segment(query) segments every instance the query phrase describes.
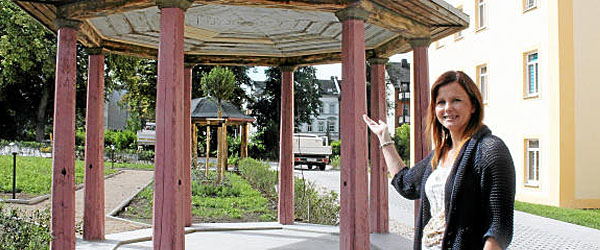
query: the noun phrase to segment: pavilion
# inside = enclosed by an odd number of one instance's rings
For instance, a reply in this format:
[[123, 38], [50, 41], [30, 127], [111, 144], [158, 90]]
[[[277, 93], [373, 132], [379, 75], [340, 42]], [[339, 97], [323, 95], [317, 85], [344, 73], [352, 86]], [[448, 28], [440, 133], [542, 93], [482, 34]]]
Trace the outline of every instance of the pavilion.
[[[77, 42], [88, 48], [89, 57], [86, 129], [84, 240], [104, 239], [104, 193], [102, 169], [103, 141], [103, 119], [104, 53], [117, 53], [158, 59], [158, 75], [156, 121], [155, 192], [153, 224], [153, 243], [155, 249], [184, 249], [184, 226], [191, 224], [191, 202], [185, 193], [190, 192], [190, 172], [191, 152], [190, 133], [191, 69], [194, 64], [275, 66], [282, 70], [280, 136], [280, 160], [278, 222], [285, 225], [294, 224], [292, 135], [293, 131], [293, 71], [298, 66], [341, 62], [344, 85], [341, 100], [343, 108], [340, 115], [342, 148], [340, 249], [369, 249], [369, 232], [388, 233], [387, 176], [376, 138], [372, 137], [371, 158], [370, 185], [367, 176], [367, 131], [361, 116], [366, 112], [366, 60], [371, 64], [371, 117], [385, 121], [385, 64], [389, 56], [414, 50], [413, 126], [415, 131], [423, 131], [422, 119], [427, 110], [429, 91], [427, 51], [430, 43], [468, 27], [468, 16], [441, 0], [257, 0], [253, 1], [227, 0], [13, 0], [24, 10], [56, 34], [58, 39], [55, 83], [52, 206], [51, 232], [53, 238], [50, 249], [75, 250], [74, 145], [76, 48]], [[416, 133], [414, 159], [420, 159], [430, 150], [421, 133]]]

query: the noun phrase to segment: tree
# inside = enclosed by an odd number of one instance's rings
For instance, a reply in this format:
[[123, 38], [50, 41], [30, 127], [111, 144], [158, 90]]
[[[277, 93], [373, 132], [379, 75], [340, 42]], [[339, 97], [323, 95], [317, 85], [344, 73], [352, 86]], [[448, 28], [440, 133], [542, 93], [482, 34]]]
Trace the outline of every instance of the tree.
[[[279, 68], [270, 68], [265, 71], [267, 77], [262, 95], [258, 97], [256, 101], [250, 105], [253, 116], [255, 116], [258, 129], [257, 139], [264, 142], [264, 152], [260, 152], [261, 157], [274, 158], [278, 158], [279, 136], [279, 128], [281, 97], [281, 72]], [[318, 109], [323, 105], [320, 101], [321, 94], [316, 75], [316, 69], [313, 67], [299, 67], [294, 74], [294, 103], [295, 115], [294, 122], [297, 124], [310, 122], [312, 118], [318, 114]]]
[[222, 116], [222, 112], [221, 103], [224, 99], [226, 101], [232, 96], [235, 85], [235, 77], [233, 73], [229, 69], [217, 66], [208, 73], [203, 73], [203, 76], [201, 80], [202, 89], [207, 95], [217, 100], [218, 116], [219, 120]]
[[35, 128], [35, 137], [38, 142], [43, 140], [45, 127], [49, 122], [48, 114], [52, 107], [52, 95], [54, 84], [54, 77], [56, 50], [56, 39], [54, 35], [8, 0], [0, 0], [0, 105], [3, 106], [0, 116], [3, 120], [1, 136], [7, 138], [27, 137], [28, 129]]

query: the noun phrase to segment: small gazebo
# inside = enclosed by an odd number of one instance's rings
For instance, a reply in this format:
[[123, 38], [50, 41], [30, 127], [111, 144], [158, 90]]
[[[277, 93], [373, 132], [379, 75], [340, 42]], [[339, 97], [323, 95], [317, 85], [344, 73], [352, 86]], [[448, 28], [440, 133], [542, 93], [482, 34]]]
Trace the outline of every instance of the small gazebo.
[[248, 157], [248, 125], [257, 119], [244, 114], [236, 107], [232, 104], [226, 101], [221, 101], [221, 106], [222, 114], [220, 119], [218, 116], [218, 104], [211, 98], [204, 97], [191, 100], [191, 110], [192, 132], [193, 148], [192, 152], [193, 156], [192, 166], [197, 166], [197, 132], [198, 126], [206, 126], [206, 170], [208, 173], [209, 165], [209, 158], [211, 134], [211, 126], [218, 126], [218, 150], [217, 163], [218, 169], [224, 171], [226, 167], [228, 155], [227, 134], [227, 127], [232, 126], [240, 126], [241, 141], [240, 158]]

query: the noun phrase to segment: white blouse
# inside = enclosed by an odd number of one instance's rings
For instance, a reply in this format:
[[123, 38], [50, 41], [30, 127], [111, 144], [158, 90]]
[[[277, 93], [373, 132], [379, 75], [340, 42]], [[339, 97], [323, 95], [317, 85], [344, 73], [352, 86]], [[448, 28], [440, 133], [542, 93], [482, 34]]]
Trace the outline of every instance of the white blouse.
[[445, 188], [446, 182], [452, 167], [446, 167], [440, 168], [438, 163], [438, 166], [431, 174], [428, 178], [425, 185], [425, 193], [430, 205], [430, 210], [431, 218], [424, 228], [423, 232], [421, 248], [424, 250], [433, 250], [442, 249], [442, 241], [446, 225], [445, 222]]

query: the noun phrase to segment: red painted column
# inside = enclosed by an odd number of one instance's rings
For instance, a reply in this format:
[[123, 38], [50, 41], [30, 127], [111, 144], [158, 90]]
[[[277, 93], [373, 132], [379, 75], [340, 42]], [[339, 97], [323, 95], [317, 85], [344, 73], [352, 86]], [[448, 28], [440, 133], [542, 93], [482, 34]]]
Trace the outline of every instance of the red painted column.
[[279, 180], [278, 219], [280, 224], [293, 224], [294, 220], [294, 185], [293, 170], [294, 166], [293, 159], [293, 140], [294, 118], [294, 87], [293, 78], [294, 66], [281, 66], [281, 97], [280, 130], [280, 141], [279, 164], [280, 168], [279, 175]]
[[103, 124], [104, 120], [104, 56], [102, 53], [102, 48], [92, 48], [87, 50], [89, 57], [88, 77], [86, 119], [85, 166], [84, 213], [83, 236], [84, 240], [100, 240], [104, 239], [105, 230], [104, 187], [104, 176], [103, 172], [104, 168], [104, 128]]
[[74, 187], [75, 177], [74, 169], [75, 159], [75, 96], [76, 74], [76, 46], [77, 40], [76, 33], [80, 23], [79, 21], [63, 19], [58, 18], [54, 24], [58, 27], [57, 40], [57, 54], [55, 84], [55, 92], [53, 128], [54, 137], [53, 148], [52, 202], [51, 209], [51, 234], [53, 239], [51, 243], [51, 249], [62, 250], [68, 250], [75, 249], [75, 191]]
[[362, 250], [370, 248], [368, 217], [367, 141], [366, 126], [362, 119], [362, 115], [366, 113], [366, 79], [364, 21], [369, 14], [365, 10], [354, 8], [347, 8], [336, 13], [337, 18], [342, 22], [342, 73], [343, 83], [341, 100], [343, 107], [340, 112], [341, 136], [342, 145], [341, 150], [341, 211], [340, 234], [340, 249], [348, 250], [353, 249]]
[[[389, 233], [388, 210], [388, 186], [387, 167], [385, 163], [379, 146], [381, 143], [376, 136], [371, 136], [370, 139], [371, 170], [370, 174], [371, 178], [370, 184], [369, 211], [370, 231], [378, 233]], [[389, 60], [386, 58], [373, 58], [369, 60], [371, 67], [371, 110], [370, 114], [372, 118], [377, 120], [386, 121], [386, 105], [385, 63]]]
[[184, 127], [183, 129], [184, 133], [184, 166], [184, 178], [183, 176], [184, 184], [184, 195], [183, 204], [184, 209], [183, 214], [185, 215], [184, 224], [186, 226], [192, 226], [192, 213], [191, 190], [191, 167], [192, 159], [191, 154], [192, 146], [191, 139], [192, 135], [191, 130], [191, 97], [192, 99], [191, 91], [192, 81], [191, 77], [193, 65], [186, 64], [184, 70], [184, 94], [183, 99], [184, 105], [183, 109]]
[[158, 74], [156, 120], [155, 174], [153, 230], [153, 241], [154, 249], [185, 249], [184, 231], [183, 198], [184, 193], [183, 167], [184, 161], [182, 156], [184, 152], [183, 126], [184, 72], [184, 10], [192, 3], [185, 1], [157, 1], [161, 13], [160, 22], [160, 28], [158, 62]]
[[[414, 101], [414, 109], [412, 115], [414, 118], [414, 134], [415, 152], [411, 152], [414, 162], [418, 162], [428, 155], [431, 150], [431, 145], [426, 134], [426, 129], [427, 125], [426, 120], [427, 112], [429, 104], [429, 97], [430, 91], [428, 73], [428, 49], [430, 42], [430, 38], [423, 38], [421, 39], [411, 39], [409, 42], [413, 49], [414, 81], [414, 91], [413, 95]], [[415, 225], [420, 205], [420, 199], [415, 202]]]

